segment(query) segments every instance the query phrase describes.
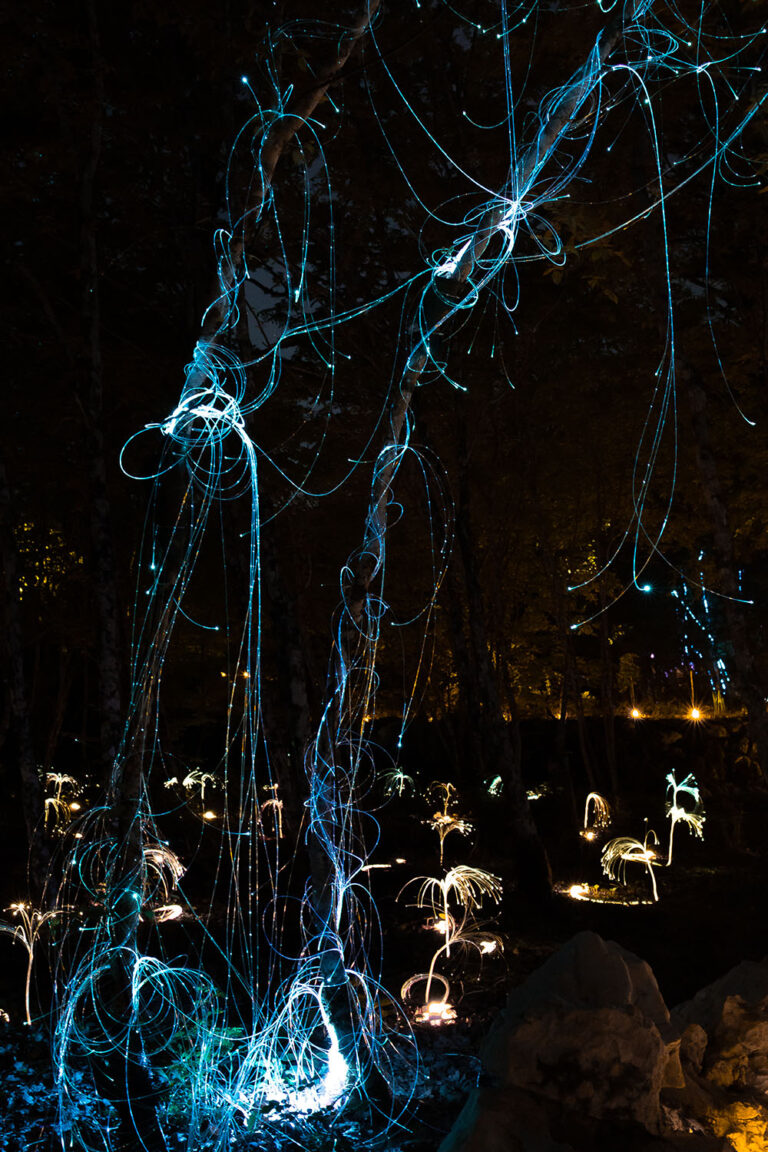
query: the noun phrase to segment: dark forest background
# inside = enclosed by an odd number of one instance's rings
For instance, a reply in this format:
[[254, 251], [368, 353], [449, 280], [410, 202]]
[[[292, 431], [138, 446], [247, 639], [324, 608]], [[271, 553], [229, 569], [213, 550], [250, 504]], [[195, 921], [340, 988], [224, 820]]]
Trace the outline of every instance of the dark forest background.
[[[534, 746], [542, 764], [577, 765], [586, 782], [611, 787], [630, 707], [666, 723], [683, 720], [693, 695], [728, 746], [728, 765], [753, 780], [765, 771], [766, 601], [768, 281], [764, 184], [768, 147], [765, 113], [745, 131], [743, 168], [717, 183], [711, 219], [709, 169], [669, 199], [667, 224], [676, 321], [678, 384], [645, 514], [651, 538], [664, 520], [674, 473], [674, 499], [661, 547], [632, 587], [631, 545], [603, 572], [632, 518], [632, 473], [667, 334], [662, 222], [658, 209], [616, 233], [610, 230], [653, 206], [659, 185], [641, 113], [626, 106], [609, 118], [578, 181], [548, 215], [564, 242], [567, 262], [522, 261], [445, 342], [446, 369], [463, 391], [434, 374], [416, 395], [416, 439], [437, 478], [427, 499], [419, 463], [403, 465], [395, 494], [404, 511], [391, 533], [386, 591], [392, 614], [380, 651], [377, 737], [392, 753], [410, 700], [402, 764], [483, 781], [495, 775], [499, 724], [512, 734], [512, 755]], [[120, 472], [119, 453], [129, 436], [173, 411], [212, 288], [212, 233], [222, 219], [229, 143], [255, 106], [241, 75], [261, 94], [269, 29], [297, 21], [278, 53], [281, 84], [306, 85], [325, 42], [300, 4], [186, 1], [58, 4], [37, 1], [7, 17], [3, 127], [10, 161], [3, 216], [7, 244], [0, 512], [4, 581], [0, 772], [5, 827], [32, 832], [46, 770], [98, 784], [114, 752], [127, 702], [131, 612], [144, 587], [136, 563], [152, 486]], [[498, 44], [438, 0], [386, 6], [375, 28], [382, 59], [368, 48], [347, 63], [318, 119], [332, 192], [323, 191], [315, 141], [305, 132], [285, 150], [274, 180], [282, 231], [267, 223], [251, 240], [250, 332], [258, 348], [267, 345], [286, 310], [279, 277], [280, 244], [297, 260], [307, 179], [314, 192], [308, 257], [320, 309], [334, 284], [340, 311], [393, 290], [454, 238], [437, 217], [468, 210], [467, 184], [433, 149], [399, 102], [386, 72], [394, 73], [423, 122], [485, 187], [501, 187], [508, 162]], [[306, 338], [283, 356], [279, 390], [248, 427], [260, 447], [265, 524], [265, 722], [269, 738], [287, 755], [294, 733], [287, 651], [299, 652], [311, 710], [320, 704], [341, 566], [361, 537], [373, 449], [403, 330], [401, 295], [338, 328], [334, 394], [323, 358]], [[218, 755], [226, 679], [223, 639], [181, 621], [165, 686], [164, 743], [180, 764], [206, 766]], [[528, 79], [521, 114], [577, 67], [604, 16], [567, 4], [540, 12], [533, 57], [527, 28], [510, 38], [512, 73]], [[660, 101], [665, 169], [688, 175], [701, 134], [700, 92], [693, 83]], [[433, 544], [447, 522], [454, 553], [437, 598], [423, 660], [420, 612], [434, 590]], [[243, 596], [248, 562], [238, 545], [245, 513], [233, 505], [223, 532], [232, 597]], [[244, 198], [249, 178], [247, 149], [232, 162], [233, 198]], [[473, 0], [463, 15], [488, 24], [495, 5]], [[310, 495], [293, 492], [281, 473], [300, 479], [313, 464]], [[194, 588], [189, 611], [206, 620], [206, 583]], [[150, 433], [130, 466], [153, 468]], [[737, 28], [742, 6], [724, 3], [723, 11]], [[724, 695], [715, 690], [724, 666], [730, 679]], [[171, 506], [154, 509], [164, 524], [176, 513]], [[512, 319], [503, 306], [519, 293]], [[427, 218], [414, 190], [437, 215]]]

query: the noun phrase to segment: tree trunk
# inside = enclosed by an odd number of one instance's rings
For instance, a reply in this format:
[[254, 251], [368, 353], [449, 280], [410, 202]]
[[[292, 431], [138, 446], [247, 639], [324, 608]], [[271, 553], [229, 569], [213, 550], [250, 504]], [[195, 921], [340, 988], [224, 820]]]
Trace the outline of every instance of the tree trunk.
[[[349, 26], [345, 35], [335, 41], [326, 59], [314, 59], [306, 74], [314, 76], [311, 82], [296, 87], [283, 114], [275, 117], [272, 126], [260, 142], [258, 149], [255, 186], [250, 188], [249, 198], [236, 224], [240, 235], [224, 236], [225, 247], [218, 260], [218, 277], [211, 303], [205, 315], [198, 340], [198, 349], [213, 342], [237, 324], [238, 312], [246, 314], [246, 307], [238, 308], [238, 297], [241, 286], [248, 276], [246, 252], [262, 219], [262, 209], [268, 199], [276, 168], [286, 148], [304, 125], [309, 121], [333, 84], [338, 81], [345, 65], [369, 27], [380, 5], [380, 0], [367, 0]], [[186, 391], [207, 387], [206, 359], [204, 355], [195, 361], [195, 366], [187, 378]]]
[[601, 611], [599, 618], [600, 652], [601, 658], [601, 706], [607, 767], [613, 805], [617, 803], [619, 791], [617, 767], [615, 723], [615, 676], [610, 641], [607, 612], [607, 598], [605, 594], [605, 575], [600, 577]]
[[43, 766], [47, 770], [53, 769], [60, 736], [72, 682], [71, 659], [71, 651], [67, 649], [61, 649], [59, 655], [59, 670], [56, 703], [47, 738]]
[[261, 560], [270, 619], [274, 636], [274, 648], [277, 677], [276, 686], [269, 700], [269, 710], [265, 716], [265, 726], [270, 762], [276, 775], [286, 834], [292, 844], [297, 846], [304, 815], [302, 797], [305, 793], [304, 756], [312, 741], [312, 730], [308, 676], [298, 621], [297, 604], [282, 573], [278, 558], [277, 522], [270, 517], [267, 503], [262, 496], [263, 519], [268, 525], [261, 533]]
[[458, 679], [458, 697], [455, 721], [459, 728], [459, 743], [462, 761], [476, 766], [477, 777], [484, 778], [488, 777], [488, 769], [484, 759], [479, 718], [480, 712], [476, 678], [473, 673], [466, 636], [464, 616], [464, 582], [459, 580], [456, 563], [451, 563], [448, 572], [448, 614], [451, 642], [451, 655]]

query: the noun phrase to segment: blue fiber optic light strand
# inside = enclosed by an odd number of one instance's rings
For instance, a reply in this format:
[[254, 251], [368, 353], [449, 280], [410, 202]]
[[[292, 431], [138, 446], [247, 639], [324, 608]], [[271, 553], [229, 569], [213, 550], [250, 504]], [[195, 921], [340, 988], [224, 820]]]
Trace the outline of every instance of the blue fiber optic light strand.
[[[378, 829], [363, 807], [364, 782], [375, 770], [367, 726], [376, 709], [377, 657], [384, 623], [394, 623], [386, 597], [387, 535], [400, 513], [394, 486], [405, 459], [416, 464], [427, 496], [432, 586], [416, 616], [427, 630], [451, 550], [452, 514], [440, 467], [414, 445], [411, 400], [417, 386], [438, 377], [465, 388], [440, 348], [488, 290], [497, 291], [509, 315], [518, 303], [517, 266], [527, 261], [564, 261], [565, 246], [546, 213], [583, 175], [616, 106], [642, 112], [658, 181], [667, 297], [666, 339], [640, 444], [633, 483], [633, 514], [621, 545], [631, 543], [635, 584], [660, 543], [675, 480], [659, 527], [646, 529], [645, 509], [665, 435], [676, 437], [674, 312], [665, 209], [677, 181], [665, 168], [654, 103], [656, 90], [693, 76], [706, 90], [706, 139], [690, 162], [719, 170], [764, 97], [722, 124], [716, 74], [727, 64], [732, 74], [723, 80], [734, 97], [733, 68], [765, 35], [710, 41], [672, 5], [664, 11], [683, 31], [671, 32], [650, 0], [599, 5], [608, 15], [583, 63], [529, 112], [513, 86], [510, 38], [521, 33], [539, 6], [498, 5], [497, 20], [473, 31], [496, 43], [505, 95], [508, 173], [501, 190], [482, 184], [421, 119], [393, 72], [372, 19], [379, 5], [365, 7], [353, 28], [334, 30], [341, 60], [363, 36], [405, 117], [416, 123], [436, 159], [465, 183], [469, 209], [457, 220], [436, 207], [426, 211], [452, 232], [423, 269], [363, 300], [337, 301], [335, 223], [329, 230], [323, 275], [318, 274], [310, 208], [321, 198], [332, 222], [335, 194], [323, 147], [325, 128], [311, 106], [283, 88], [270, 57], [261, 80], [242, 79], [257, 108], [236, 138], [227, 175], [227, 221], [214, 235], [217, 284], [176, 407], [130, 440], [122, 456], [126, 474], [142, 440], [160, 444], [138, 577], [133, 637], [130, 709], [106, 804], [80, 823], [66, 866], [60, 902], [80, 909], [63, 952], [55, 1049], [62, 1115], [70, 1120], [83, 1075], [89, 1077], [106, 1102], [100, 1124], [76, 1131], [81, 1147], [109, 1150], [117, 1126], [145, 1147], [182, 1124], [188, 1148], [229, 1146], [235, 1133], [342, 1108], [374, 1069], [391, 1083], [416, 1059], [407, 1030], [384, 1024], [387, 996], [381, 986], [378, 921], [365, 870]], [[265, 811], [280, 800], [262, 717], [262, 526], [260, 476], [272, 467], [297, 494], [306, 495], [321, 451], [293, 477], [254, 435], [282, 382], [284, 363], [302, 340], [326, 375], [325, 411], [331, 416], [340, 331], [399, 295], [403, 298], [400, 346], [393, 348], [389, 397], [374, 414], [344, 480], [376, 444], [362, 544], [342, 567], [328, 682], [314, 737], [306, 751], [305, 841], [312, 872], [300, 901], [280, 887], [290, 849], [266, 830]], [[177, 632], [196, 628], [222, 647], [223, 745], [218, 763], [178, 781], [175, 758], [163, 748], [161, 688]], [[304, 206], [298, 236], [286, 234], [273, 175], [286, 139], [294, 140], [304, 174]], [[236, 525], [248, 586], [239, 614], [227, 587], [228, 516]], [[218, 603], [196, 599], [201, 567], [219, 566], [223, 590]], [[255, 267], [249, 240], [268, 222], [279, 254]], [[189, 935], [188, 961], [164, 943], [162, 924], [174, 916]], [[402, 712], [400, 745], [430, 646], [426, 637]], [[163, 838], [179, 810], [186, 818], [186, 858]], [[215, 860], [207, 896], [201, 896], [193, 857]], [[155, 516], [162, 494], [175, 493], [179, 510], [170, 524]], [[396, 150], [394, 130], [373, 102], [386, 141]], [[407, 1103], [380, 1110], [381, 1126], [393, 1123]], [[251, 183], [234, 193], [247, 156]], [[324, 90], [334, 114], [339, 109], [326, 77]], [[262, 80], [271, 97], [259, 104]]]

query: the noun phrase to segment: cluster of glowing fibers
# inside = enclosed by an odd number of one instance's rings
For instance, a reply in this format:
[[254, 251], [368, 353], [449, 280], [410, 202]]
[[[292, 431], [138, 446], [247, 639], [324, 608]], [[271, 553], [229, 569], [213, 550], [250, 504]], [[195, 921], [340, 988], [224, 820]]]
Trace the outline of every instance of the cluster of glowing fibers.
[[[698, 784], [692, 774], [687, 775], [684, 780], [678, 784], [674, 772], [667, 774], [667, 799], [666, 810], [670, 823], [670, 827], [667, 865], [672, 863], [674, 833], [677, 823], [681, 823], [699, 838], [703, 840], [703, 825], [706, 818]], [[693, 808], [686, 808], [680, 801], [684, 797], [693, 802]]]
[[[628, 549], [634, 586], [660, 545], [676, 477], [676, 320], [667, 228], [667, 201], [697, 171], [726, 174], [744, 129], [759, 113], [766, 95], [739, 102], [754, 76], [738, 77], [744, 58], [764, 37], [763, 25], [737, 40], [705, 31], [703, 8], [693, 28], [676, 8], [632, 0], [616, 4], [570, 76], [557, 77], [540, 100], [512, 82], [510, 44], [528, 19], [502, 0], [492, 42], [499, 52], [506, 174], [497, 188], [468, 170], [461, 133], [446, 147], [401, 86], [377, 34], [378, 0], [368, 0], [345, 28], [310, 21], [300, 27], [300, 59], [316, 36], [335, 62], [293, 90], [278, 65], [293, 54], [282, 32], [269, 32], [260, 82], [244, 78], [244, 97], [255, 101], [225, 168], [221, 225], [213, 235], [216, 279], [177, 403], [128, 442], [121, 458], [125, 473], [152, 484], [145, 534], [137, 556], [128, 714], [104, 802], [64, 832], [65, 853], [56, 907], [77, 906], [57, 971], [56, 1070], [66, 1139], [85, 1148], [159, 1146], [165, 1113], [152, 1107], [154, 1077], [165, 1080], [165, 1109], [183, 1108], [188, 1152], [214, 1144], [219, 1152], [281, 1110], [299, 1114], [309, 1134], [312, 1113], [339, 1106], [364, 1087], [371, 1068], [392, 1083], [398, 1031], [385, 1023], [376, 912], [367, 883], [376, 825], [362, 807], [367, 784], [377, 773], [369, 732], [376, 717], [377, 659], [387, 627], [401, 625], [388, 603], [388, 527], [405, 510], [394, 489], [405, 460], [416, 472], [425, 497], [430, 584], [413, 618], [425, 626], [411, 690], [402, 706], [399, 747], [429, 661], [427, 638], [453, 541], [452, 508], [441, 468], [415, 446], [411, 400], [418, 386], [436, 378], [464, 390], [443, 353], [453, 328], [466, 322], [485, 295], [507, 319], [518, 305], [520, 265], [533, 260], [561, 267], [567, 247], [553, 220], [601, 142], [607, 121], [645, 126], [652, 173], [652, 204], [642, 188], [612, 232], [657, 211], [664, 241], [661, 277], [666, 289], [666, 335], [634, 461], [629, 522], [606, 565]], [[297, 403], [332, 417], [342, 334], [357, 318], [400, 300], [403, 305], [399, 344], [391, 349], [389, 391], [342, 469], [339, 485], [371, 459], [370, 495], [361, 544], [341, 566], [329, 677], [302, 759], [307, 781], [299, 805], [313, 873], [302, 893], [288, 887], [295, 837], [286, 834], [277, 760], [265, 739], [262, 703], [264, 468], [286, 488], [275, 516], [291, 503], [316, 502], [332, 490], [311, 481], [325, 450], [324, 430], [296, 467], [259, 440], [291, 357], [320, 385]], [[387, 287], [341, 301], [336, 249], [343, 231], [324, 150], [343, 66], [364, 36], [388, 91], [385, 114], [374, 110], [387, 144], [397, 145], [402, 115], [419, 132], [432, 163], [460, 182], [461, 193], [439, 210], [425, 204], [393, 148], [409, 201], [445, 234], [422, 268]], [[218, 756], [190, 771], [168, 752], [162, 700], [166, 668], [183, 651], [214, 638], [224, 666], [216, 680], [224, 733]], [[500, 945], [466, 920], [483, 898], [500, 899], [500, 881], [482, 870], [459, 866], [440, 880], [423, 880], [418, 901], [447, 925], [427, 976], [426, 1020], [445, 1023], [453, 1008], [428, 996], [438, 956], [464, 944], [488, 955]], [[661, 133], [661, 95], [688, 77], [698, 86], [703, 132], [679, 173], [668, 165]], [[105, 1104], [99, 1132], [64, 1124], [84, 1083], [99, 1087]], [[656, 892], [652, 850], [626, 838], [608, 844], [602, 863], [608, 872], [643, 862]], [[186, 826], [184, 859], [211, 881], [204, 897], [188, 900], [185, 872], [166, 834], [177, 811]], [[285, 212], [275, 167], [290, 143], [305, 212]], [[434, 824], [440, 838], [468, 831], [446, 787]], [[666, 475], [659, 522], [647, 522], [654, 478]], [[136, 464], [139, 437], [157, 453], [148, 474]], [[183, 931], [185, 961], [165, 942]], [[661, 467], [667, 436], [673, 440], [671, 468]], [[229, 571], [233, 541], [240, 554], [234, 583]], [[393, 783], [401, 795], [409, 779], [397, 769]]]
[[603, 850], [601, 862], [604, 873], [610, 878], [626, 884], [626, 867], [628, 863], [639, 863], [645, 866], [650, 877], [654, 902], [658, 900], [658, 894], [654, 870], [656, 859], [656, 854], [653, 848], [649, 847], [649, 841], [652, 837], [654, 842], [658, 843], [655, 833], [649, 831], [642, 842], [630, 837], [619, 837], [608, 842]]

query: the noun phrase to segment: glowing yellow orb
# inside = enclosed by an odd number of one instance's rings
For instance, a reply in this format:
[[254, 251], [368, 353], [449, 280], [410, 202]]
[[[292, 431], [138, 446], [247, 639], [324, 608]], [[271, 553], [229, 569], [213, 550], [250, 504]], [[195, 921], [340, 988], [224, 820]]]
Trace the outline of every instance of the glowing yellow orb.
[[630, 714], [631, 718], [638, 719], [642, 718], [642, 714], [638, 708], [632, 708]]
[[700, 709], [696, 707], [692, 707], [688, 714], [688, 718], [693, 721], [699, 721], [702, 717]]

